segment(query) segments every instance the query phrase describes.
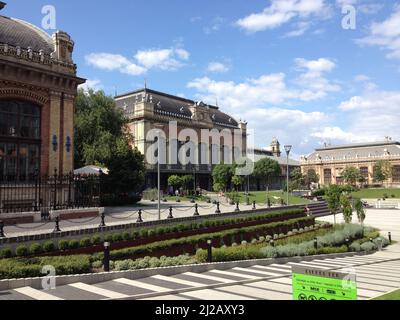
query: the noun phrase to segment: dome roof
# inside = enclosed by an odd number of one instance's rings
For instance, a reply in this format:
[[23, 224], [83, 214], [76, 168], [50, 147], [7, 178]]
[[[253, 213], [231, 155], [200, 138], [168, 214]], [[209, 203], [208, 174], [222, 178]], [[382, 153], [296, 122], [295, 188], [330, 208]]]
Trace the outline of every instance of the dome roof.
[[45, 32], [37, 27], [27, 22], [13, 18], [5, 17], [0, 15], [0, 43], [7, 44], [13, 46], [18, 46], [24, 49], [31, 47], [33, 51], [39, 52], [41, 49], [44, 53], [49, 54], [54, 51], [54, 47], [52, 38]]

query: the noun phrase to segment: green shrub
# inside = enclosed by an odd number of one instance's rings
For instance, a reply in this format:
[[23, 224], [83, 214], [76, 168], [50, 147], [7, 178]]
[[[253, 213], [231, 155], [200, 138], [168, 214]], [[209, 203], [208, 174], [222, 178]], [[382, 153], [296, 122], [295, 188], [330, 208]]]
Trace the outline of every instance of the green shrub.
[[70, 240], [69, 243], [69, 247], [70, 249], [74, 249], [79, 248], [80, 242], [77, 240]]
[[16, 255], [20, 257], [24, 257], [28, 255], [29, 253], [29, 252], [28, 248], [24, 245], [19, 245], [16, 249]]
[[97, 245], [101, 244], [102, 240], [100, 236], [98, 235], [94, 235], [93, 237], [92, 235], [91, 242], [93, 245]]
[[360, 252], [361, 250], [361, 244], [360, 246], [359, 242], [353, 242], [349, 247], [350, 251], [355, 252]]
[[95, 260], [97, 261], [92, 262], [92, 268], [95, 269], [101, 269], [103, 266], [103, 262], [99, 260]]
[[51, 252], [55, 250], [55, 245], [53, 241], [50, 240], [43, 243], [43, 248], [44, 252]]
[[43, 252], [43, 248], [41, 244], [37, 243], [34, 243], [30, 245], [29, 249], [29, 253], [33, 255], [35, 255], [39, 254]]
[[242, 240], [241, 245], [247, 245], [248, 244], [247, 241], [243, 241]]
[[145, 238], [148, 237], [148, 231], [147, 229], [144, 229], [140, 230], [140, 236], [141, 238]]
[[156, 231], [152, 229], [148, 230], [148, 236], [150, 237], [154, 237], [156, 235]]
[[165, 233], [165, 228], [162, 227], [158, 227], [155, 232], [157, 235], [161, 235]]
[[91, 246], [91, 239], [87, 237], [83, 238], [82, 238], [79, 243], [79, 246], [84, 248], [87, 247]]
[[0, 259], [9, 258], [12, 256], [12, 252], [11, 248], [7, 247], [0, 249]]
[[104, 237], [104, 242], [111, 242], [109, 243], [113, 242], [113, 235], [111, 234], [106, 234]]
[[123, 240], [127, 241], [131, 239], [131, 234], [129, 232], [125, 231], [126, 232], [123, 232], [122, 236]]
[[69, 241], [67, 240], [60, 240], [58, 243], [58, 249], [61, 250], [65, 250], [69, 249]]
[[118, 233], [116, 233], [112, 235], [112, 241], [115, 242], [119, 242], [123, 240], [122, 234]]
[[140, 235], [138, 231], [132, 231], [131, 234], [131, 239], [133, 240], [138, 239]]

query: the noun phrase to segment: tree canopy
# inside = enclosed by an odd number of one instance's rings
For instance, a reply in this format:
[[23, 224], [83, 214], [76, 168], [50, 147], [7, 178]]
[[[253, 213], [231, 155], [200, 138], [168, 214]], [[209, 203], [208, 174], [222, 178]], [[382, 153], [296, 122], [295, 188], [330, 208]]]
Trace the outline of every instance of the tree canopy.
[[268, 158], [264, 158], [256, 162], [254, 168], [254, 173], [253, 175], [258, 178], [264, 178], [268, 181], [271, 177], [275, 177], [280, 175], [281, 174], [281, 170], [280, 166], [278, 162], [272, 159]]
[[373, 174], [374, 181], [382, 183], [390, 178], [392, 174], [392, 166], [389, 161], [381, 160], [374, 165]]
[[361, 173], [359, 169], [354, 167], [348, 167], [344, 169], [342, 173], [343, 178], [345, 181], [347, 183], [354, 186], [359, 181], [361, 177]]

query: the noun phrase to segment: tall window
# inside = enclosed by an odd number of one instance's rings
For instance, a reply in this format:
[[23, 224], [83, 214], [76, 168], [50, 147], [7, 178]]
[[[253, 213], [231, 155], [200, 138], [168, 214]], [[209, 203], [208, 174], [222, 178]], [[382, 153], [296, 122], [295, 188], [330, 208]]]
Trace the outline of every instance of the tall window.
[[32, 103], [23, 101], [11, 100], [0, 100], [0, 180], [25, 181], [32, 179], [36, 169], [39, 169], [40, 149], [40, 107]]
[[393, 179], [392, 180], [397, 183], [400, 182], [400, 165], [396, 165], [394, 166], [393, 167], [393, 176], [392, 174]]
[[330, 169], [324, 169], [324, 184], [327, 185], [331, 184], [332, 182], [332, 170]]
[[368, 167], [362, 167], [361, 166], [360, 171], [361, 176], [367, 180], [368, 180], [369, 176], [369, 171]]

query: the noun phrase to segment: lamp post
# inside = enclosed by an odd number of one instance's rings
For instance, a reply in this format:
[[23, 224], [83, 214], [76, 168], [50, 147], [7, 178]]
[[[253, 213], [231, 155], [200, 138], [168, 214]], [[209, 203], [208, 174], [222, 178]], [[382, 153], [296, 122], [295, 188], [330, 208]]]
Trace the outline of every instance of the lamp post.
[[158, 216], [158, 220], [161, 220], [161, 211], [160, 207], [161, 201], [160, 196], [161, 191], [160, 180], [160, 148], [161, 130], [162, 124], [155, 124], [155, 126], [157, 129], [157, 189], [158, 193], [157, 202]]
[[104, 242], [104, 254], [103, 267], [105, 272], [109, 272], [110, 270], [110, 243], [108, 242]]
[[208, 263], [212, 263], [212, 240], [207, 240], [207, 261]]
[[286, 152], [287, 158], [287, 202], [287, 206], [289, 206], [289, 155], [292, 148], [292, 146], [290, 145], [285, 145], [284, 148]]

